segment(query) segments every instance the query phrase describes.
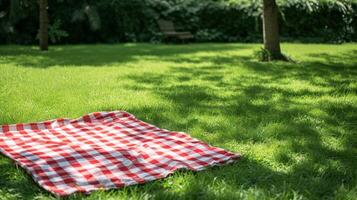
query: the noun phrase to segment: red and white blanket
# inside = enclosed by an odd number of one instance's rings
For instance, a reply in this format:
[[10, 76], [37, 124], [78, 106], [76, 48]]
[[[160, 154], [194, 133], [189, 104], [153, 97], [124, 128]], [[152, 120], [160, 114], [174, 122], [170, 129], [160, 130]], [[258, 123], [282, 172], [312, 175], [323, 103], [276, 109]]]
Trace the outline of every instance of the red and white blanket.
[[162, 129], [136, 119], [133, 115], [123, 111], [116, 111], [112, 112], [97, 112], [89, 114], [77, 119], [58, 119], [44, 122], [9, 125], [0, 125], [0, 152], [9, 157], [26, 170], [41, 187], [58, 196], [63, 196], [78, 192], [88, 193], [94, 190], [116, 188], [150, 181], [162, 178], [181, 168], [197, 171], [201, 170], [208, 166], [227, 163], [239, 158], [239, 154], [232, 153], [209, 145], [191, 137], [183, 132], [175, 132]]

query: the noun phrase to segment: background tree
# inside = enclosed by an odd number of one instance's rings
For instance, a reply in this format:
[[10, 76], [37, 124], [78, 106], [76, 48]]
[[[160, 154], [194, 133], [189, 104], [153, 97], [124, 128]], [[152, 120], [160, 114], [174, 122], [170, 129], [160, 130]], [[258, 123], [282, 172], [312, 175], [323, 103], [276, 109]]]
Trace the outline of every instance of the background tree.
[[263, 0], [263, 31], [264, 45], [264, 49], [269, 52], [269, 60], [279, 60], [284, 59], [284, 57], [281, 52], [279, 34], [278, 10], [277, 3], [276, 5], [276, 0]]
[[48, 6], [48, 0], [39, 0], [39, 40], [40, 50], [44, 51], [47, 50], [48, 50], [48, 26], [49, 22], [48, 17], [48, 10], [47, 12]]
[[[263, 33], [262, 20], [263, 0], [207, 0], [203, 1], [191, 0], [103, 0], [99, 1], [85, 0], [54, 0], [48, 1], [49, 7], [56, 8], [52, 10], [48, 9], [48, 15], [50, 22], [48, 29], [49, 40], [50, 44], [55, 43], [51, 39], [55, 35], [57, 44], [136, 42], [160, 42], [162, 38], [155, 19], [164, 18], [172, 20], [180, 27], [194, 33], [196, 40], [200, 42], [261, 42]], [[314, 42], [318, 43], [331, 42], [336, 43], [357, 41], [357, 0], [340, 0], [336, 1], [326, 0], [277, 0], [280, 35], [290, 41]], [[0, 0], [0, 44], [24, 44], [28, 45], [39, 44], [39, 0]], [[67, 37], [58, 38], [56, 33], [68, 32]]]

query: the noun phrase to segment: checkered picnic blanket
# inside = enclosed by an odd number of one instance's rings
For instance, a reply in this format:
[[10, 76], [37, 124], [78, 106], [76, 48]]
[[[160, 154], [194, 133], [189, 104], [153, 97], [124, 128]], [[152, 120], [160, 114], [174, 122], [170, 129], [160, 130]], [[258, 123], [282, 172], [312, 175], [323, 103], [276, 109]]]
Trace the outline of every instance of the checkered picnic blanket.
[[94, 190], [116, 188], [145, 182], [165, 177], [177, 169], [183, 168], [198, 171], [208, 166], [226, 163], [238, 159], [240, 155], [229, 152], [222, 149], [210, 146], [182, 132], [174, 132], [159, 128], [139, 120], [129, 113], [122, 111], [112, 112], [95, 112], [76, 119], [59, 119], [43, 122], [0, 126], [0, 152], [9, 157], [26, 170], [40, 186], [58, 196], [64, 196], [76, 192], [88, 193]]

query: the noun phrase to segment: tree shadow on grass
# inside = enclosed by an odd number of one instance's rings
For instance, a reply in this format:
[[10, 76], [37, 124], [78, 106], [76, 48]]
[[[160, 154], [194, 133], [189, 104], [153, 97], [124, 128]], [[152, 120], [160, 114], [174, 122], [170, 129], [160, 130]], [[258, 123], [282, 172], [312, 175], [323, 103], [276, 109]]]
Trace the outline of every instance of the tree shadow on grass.
[[[311, 56], [318, 57], [322, 60], [296, 64], [282, 63], [260, 63], [243, 59], [239, 61], [245, 68], [254, 71], [254, 75], [241, 75], [230, 80], [223, 80], [226, 72], [222, 71], [218, 64], [212, 61], [212, 66], [200, 67], [190, 69], [183, 67], [171, 67], [170, 77], [154, 75], [151, 79], [149, 74], [145, 74], [145, 82], [140, 75], [128, 77], [131, 81], [135, 81], [135, 90], [149, 90], [172, 103], [173, 108], [161, 108], [161, 113], [157, 113], [157, 108], [140, 108], [128, 110], [140, 118], [153, 123], [159, 126], [173, 130], [202, 130], [203, 133], [194, 135], [201, 139], [219, 146], [229, 147], [229, 143], [235, 142], [239, 145], [270, 145], [279, 144], [273, 152], [272, 161], [279, 166], [271, 166], [272, 162], [262, 163], [249, 155], [235, 166], [218, 168], [203, 174], [195, 176], [183, 197], [201, 196], [211, 199], [219, 198], [214, 191], [209, 189], [210, 181], [200, 179], [211, 175], [218, 180], [227, 183], [235, 191], [254, 189], [259, 190], [274, 196], [278, 192], [288, 198], [293, 198], [295, 193], [310, 199], [332, 198], [341, 187], [354, 188], [356, 184], [356, 173], [354, 169], [357, 164], [355, 157], [357, 142], [355, 137], [357, 105], [340, 102], [347, 95], [356, 95], [355, 80], [357, 72], [355, 50], [341, 55], [335, 55], [324, 54]], [[207, 81], [206, 85], [193, 82], [177, 82], [184, 75], [186, 80], [196, 80]], [[217, 123], [203, 116], [216, 117], [223, 119]], [[296, 86], [289, 87], [286, 78], [297, 82]], [[226, 191], [228, 196], [239, 194]], [[238, 61], [234, 60], [227, 65], [233, 65]], [[196, 195], [197, 190], [204, 192]], [[219, 95], [225, 91], [228, 95]], [[315, 98], [321, 100], [314, 102]], [[344, 84], [342, 90], [340, 84]]]
[[[357, 71], [355, 50], [338, 55], [318, 54], [310, 57], [320, 57], [319, 61], [304, 62], [296, 64], [286, 63], [260, 63], [244, 57], [232, 58], [223, 55], [216, 57], [187, 58], [177, 61], [187, 63], [203, 62], [208, 65], [198, 67], [172, 66], [166, 74], [152, 72], [128, 76], [128, 80], [136, 83], [127, 85], [128, 90], [148, 90], [169, 103], [171, 107], [150, 106], [127, 109], [141, 119], [166, 129], [185, 131], [202, 140], [227, 149], [232, 149], [231, 144], [248, 146], [249, 150], [243, 150], [243, 159], [234, 164], [221, 167], [215, 167], [199, 173], [176, 173], [171, 177], [176, 180], [184, 176], [183, 188], [175, 192], [177, 184], [170, 186], [169, 181], [159, 181], [127, 188], [134, 193], [142, 193], [149, 192], [155, 198], [183, 199], [254, 198], [261, 198], [267, 195], [274, 198], [293, 198], [298, 195], [311, 199], [333, 198], [342, 186], [350, 189], [356, 187], [356, 151], [357, 143], [355, 134], [357, 105], [344, 102], [346, 95], [356, 95], [355, 79]], [[30, 190], [22, 188], [32, 184], [27, 181], [0, 181], [2, 188], [20, 188], [15, 191], [25, 198], [32, 198]], [[266, 146], [265, 151], [274, 148], [268, 158], [263, 158], [249, 152], [260, 146]], [[236, 77], [228, 76], [236, 71], [237, 65], [251, 73], [240, 74]], [[98, 65], [118, 61], [113, 56], [113, 60], [99, 61]], [[11, 180], [9, 174], [0, 174], [2, 180]], [[0, 164], [0, 171], [7, 171], [10, 166]], [[119, 108], [105, 107], [101, 110], [116, 110]], [[53, 66], [55, 62], [49, 62], [44, 67]], [[120, 193], [120, 190], [115, 190], [113, 194]], [[297, 83], [291, 85], [291, 80]]]
[[92, 67], [111, 66], [126, 63], [134, 63], [143, 59], [162, 58], [163, 60], [168, 59], [176, 59], [178, 55], [188, 55], [200, 52], [220, 52], [250, 48], [245, 45], [230, 45], [224, 46], [216, 44], [211, 44], [169, 45], [137, 44], [124, 44], [122, 45], [98, 45], [96, 46], [90, 45], [90, 49], [88, 45], [64, 46], [54, 46], [47, 52], [42, 52], [37, 49], [23, 46], [5, 46], [0, 49], [0, 54], [4, 59], [0, 60], [0, 65], [3, 61], [4, 64], [12, 64], [23, 67], [46, 68], [56, 66], [76, 67], [87, 66]]
[[26, 172], [20, 167], [15, 167], [16, 165], [8, 158], [0, 154], [0, 198], [1, 196], [5, 199], [9, 198], [10, 199], [33, 199], [37, 194], [35, 193], [41, 193], [42, 191]]

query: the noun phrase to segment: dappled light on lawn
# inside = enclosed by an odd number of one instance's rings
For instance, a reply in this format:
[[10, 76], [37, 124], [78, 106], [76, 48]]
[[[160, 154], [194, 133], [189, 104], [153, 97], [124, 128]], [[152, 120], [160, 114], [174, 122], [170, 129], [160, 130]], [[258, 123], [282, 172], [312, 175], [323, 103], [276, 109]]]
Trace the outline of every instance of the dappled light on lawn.
[[[319, 45], [283, 44], [282, 49], [297, 63], [276, 62], [266, 63], [257, 62], [252, 56], [254, 50], [259, 49], [260, 45], [250, 44], [213, 44], [167, 45], [132, 44], [128, 45], [100, 45], [54, 46], [45, 55], [30, 47], [15, 46], [0, 47], [0, 124], [38, 121], [60, 117], [74, 118], [90, 112], [106, 110], [125, 110], [150, 123], [169, 130], [183, 131], [212, 145], [221, 147], [234, 152], [240, 152], [243, 157], [237, 164], [221, 167], [215, 167], [202, 173], [181, 171], [166, 179], [145, 184], [106, 192], [100, 191], [88, 196], [89, 199], [126, 198], [142, 199], [147, 198], [193, 198], [215, 199], [252, 198], [280, 198], [284, 199], [301, 198], [316, 199], [329, 198], [352, 199], [356, 194], [356, 167], [357, 91], [357, 49], [355, 44], [337, 45]], [[14, 167], [9, 160], [0, 156], [0, 195], [15, 199], [28, 199], [36, 197], [52, 198], [48, 193], [38, 188], [23, 171]], [[70, 197], [74, 199], [84, 197], [77, 195]]]

